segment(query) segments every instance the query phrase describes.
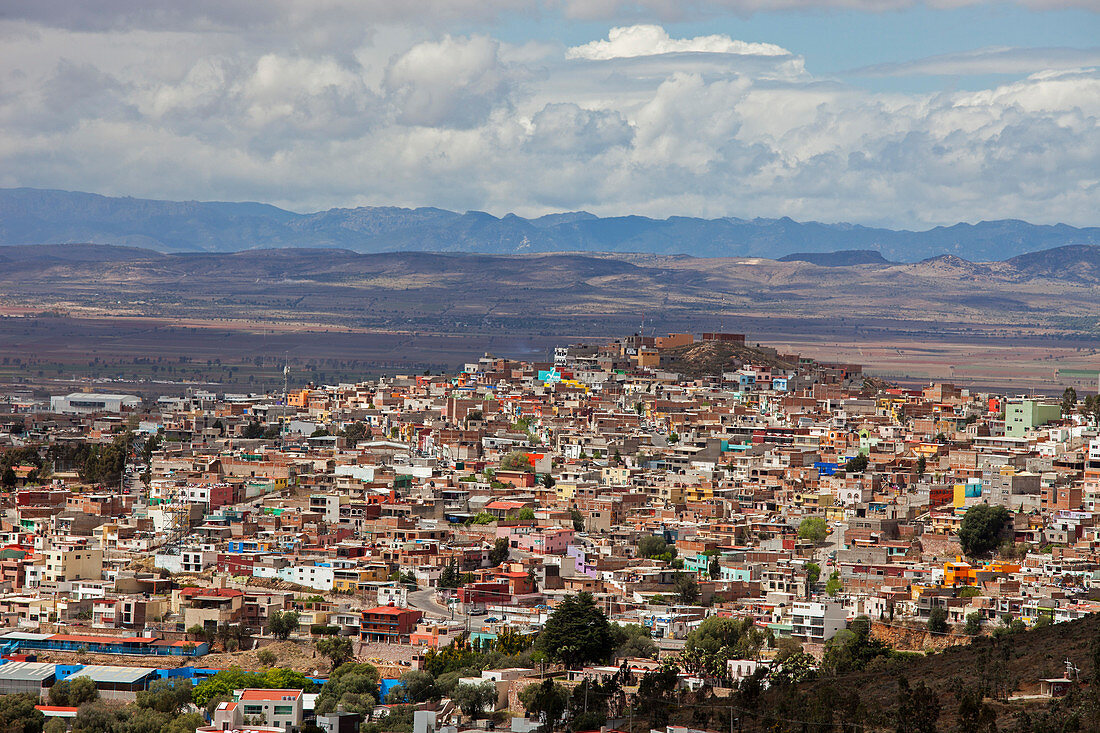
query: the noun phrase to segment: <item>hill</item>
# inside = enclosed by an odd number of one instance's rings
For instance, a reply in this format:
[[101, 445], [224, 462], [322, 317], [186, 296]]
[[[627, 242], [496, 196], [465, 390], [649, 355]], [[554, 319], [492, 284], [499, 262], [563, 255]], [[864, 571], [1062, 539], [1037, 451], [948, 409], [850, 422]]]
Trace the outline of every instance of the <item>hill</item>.
[[839, 267], [869, 264], [892, 264], [881, 255], [877, 250], [841, 250], [833, 252], [812, 253], [804, 252], [796, 253], [777, 258], [781, 262], [802, 261], [821, 266], [832, 267]]
[[875, 252], [889, 260], [910, 262], [946, 253], [974, 260], [999, 260], [1028, 252], [1070, 245], [1100, 244], [1100, 228], [1036, 225], [1014, 220], [962, 224], [919, 231], [894, 230], [846, 224], [797, 222], [789, 218], [758, 219], [672, 217], [662, 220], [638, 216], [598, 217], [586, 212], [570, 212], [529, 219], [510, 214], [500, 218], [478, 210], [461, 213], [434, 208], [364, 207], [299, 214], [261, 203], [160, 201], [55, 190], [0, 189], [0, 244], [64, 243], [83, 242], [142, 247], [164, 252], [225, 252], [264, 248], [309, 248], [346, 249], [362, 253], [394, 251], [468, 252], [506, 254], [565, 252], [594, 252], [682, 254], [705, 257], [783, 257], [833, 253], [831, 264], [877, 263], [870, 253]]

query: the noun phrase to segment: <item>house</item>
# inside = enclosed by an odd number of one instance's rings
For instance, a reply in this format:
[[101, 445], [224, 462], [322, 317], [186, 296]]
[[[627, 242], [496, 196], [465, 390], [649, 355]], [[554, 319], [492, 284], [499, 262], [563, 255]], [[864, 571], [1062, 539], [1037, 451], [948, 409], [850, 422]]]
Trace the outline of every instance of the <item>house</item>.
[[381, 606], [363, 611], [360, 630], [360, 637], [363, 641], [397, 643], [407, 642], [423, 615], [421, 611], [390, 606]]

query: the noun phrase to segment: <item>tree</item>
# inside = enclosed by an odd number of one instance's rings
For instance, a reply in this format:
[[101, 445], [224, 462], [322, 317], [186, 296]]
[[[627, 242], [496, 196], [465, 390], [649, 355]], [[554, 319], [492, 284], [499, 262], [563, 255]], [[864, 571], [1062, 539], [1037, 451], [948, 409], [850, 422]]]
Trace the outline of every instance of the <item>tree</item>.
[[457, 561], [453, 559], [442, 569], [437, 584], [439, 588], [455, 588], [459, 587], [461, 580], [460, 572], [458, 568]]
[[700, 595], [698, 585], [695, 579], [691, 574], [685, 573], [677, 573], [674, 578], [674, 584], [676, 591], [678, 600], [684, 604], [694, 604]]
[[982, 622], [982, 615], [978, 612], [971, 612], [966, 616], [965, 633], [971, 636], [976, 636], [980, 634]]
[[560, 662], [569, 669], [588, 662], [602, 662], [608, 658], [613, 648], [613, 643], [607, 618], [596, 604], [593, 596], [585, 591], [574, 595], [569, 595], [557, 606], [547, 621], [535, 644], [537, 650], [544, 651], [551, 660]]
[[507, 538], [496, 538], [493, 548], [489, 551], [489, 562], [491, 566], [497, 566], [506, 561], [510, 554], [510, 546]]
[[387, 704], [402, 703], [420, 703], [432, 700], [438, 700], [442, 696], [434, 678], [429, 672], [422, 670], [409, 670], [401, 675], [399, 684], [393, 687], [387, 694], [386, 700]]
[[1062, 415], [1069, 415], [1075, 411], [1077, 406], [1077, 394], [1075, 389], [1071, 385], [1063, 390], [1062, 401]]
[[674, 546], [670, 546], [660, 535], [647, 535], [639, 540], [638, 545], [638, 552], [639, 556], [653, 559], [659, 559], [670, 563], [676, 556], [676, 550]]
[[332, 671], [327, 682], [323, 685], [315, 707], [317, 713], [324, 714], [332, 711], [341, 705], [345, 711], [369, 715], [376, 705], [380, 675], [377, 669], [372, 665], [365, 663], [346, 662]]
[[985, 555], [995, 549], [998, 545], [1003, 528], [1011, 521], [1011, 516], [1004, 506], [990, 506], [986, 504], [978, 504], [968, 509], [960, 525], [958, 536], [963, 552], [969, 556]]
[[189, 681], [182, 679], [163, 679], [153, 681], [147, 690], [137, 692], [135, 703], [138, 707], [147, 708], [163, 713], [174, 716], [178, 715], [192, 703], [193, 686]]
[[271, 667], [275, 665], [277, 661], [277, 656], [275, 652], [269, 649], [262, 649], [257, 654], [257, 660], [260, 665], [264, 667]]
[[361, 422], [356, 421], [346, 426], [343, 431], [343, 436], [348, 446], [354, 446], [364, 438], [367, 432], [366, 426]]
[[659, 650], [656, 644], [652, 639], [648, 628], [639, 624], [629, 624], [621, 625], [617, 623], [612, 623], [609, 628], [615, 650], [614, 657], [619, 658], [635, 657], [656, 659]]
[[294, 611], [281, 611], [275, 610], [270, 613], [268, 621], [268, 627], [269, 631], [276, 639], [285, 640], [298, 628], [300, 619], [299, 614]]
[[717, 556], [713, 556], [710, 561], [708, 568], [708, 574], [711, 579], [718, 579], [721, 573], [721, 565]]
[[10, 489], [15, 487], [17, 479], [16, 475], [12, 467], [8, 466], [3, 471], [2, 478], [0, 481], [5, 489]]
[[475, 720], [479, 719], [487, 707], [495, 707], [498, 695], [495, 682], [490, 679], [479, 683], [459, 683], [451, 694], [451, 698], [463, 713]]
[[529, 507], [524, 507], [516, 514], [516, 519], [522, 521], [531, 521], [535, 520], [535, 514], [533, 509]]
[[949, 629], [947, 620], [948, 616], [947, 611], [942, 607], [936, 605], [930, 612], [927, 624], [928, 630], [934, 634], [945, 634]]
[[867, 456], [861, 453], [846, 461], [844, 468], [845, 472], [852, 473], [863, 473], [869, 467], [869, 460]]
[[529, 684], [519, 693], [519, 698], [528, 714], [537, 714], [542, 723], [544, 733], [550, 733], [564, 714], [567, 709], [569, 701], [569, 694], [566, 688], [550, 679], [546, 679], [542, 682]]
[[49, 689], [48, 698], [51, 705], [67, 707], [78, 707], [85, 703], [95, 701], [99, 695], [94, 681], [88, 677], [72, 677], [56, 683]]
[[814, 562], [808, 562], [805, 567], [806, 568], [807, 586], [813, 586], [819, 580], [821, 572], [820, 566]]
[[922, 476], [926, 473], [927, 465], [927, 461], [926, 456], [922, 455], [918, 457], [916, 465], [917, 476]]
[[797, 536], [801, 539], [807, 540], [815, 544], [820, 544], [826, 539], [828, 532], [827, 524], [824, 518], [818, 517], [806, 517], [801, 521], [797, 530]]
[[243, 438], [250, 439], [258, 439], [264, 437], [264, 430], [262, 425], [257, 421], [251, 421], [243, 428], [241, 434]]
[[528, 473], [534, 473], [534, 468], [527, 454], [521, 451], [513, 451], [504, 456], [500, 464], [500, 470], [505, 471], [514, 472], [518, 471]]
[[16, 733], [38, 733], [43, 730], [45, 722], [44, 715], [34, 707], [40, 702], [37, 696], [26, 694], [9, 694], [0, 696], [0, 730]]
[[570, 508], [571, 519], [573, 526], [575, 532], [581, 532], [585, 530], [585, 520], [584, 516], [576, 506]]
[[896, 733], [936, 733], [936, 724], [940, 716], [941, 708], [938, 697], [934, 691], [922, 682], [911, 688], [905, 677], [899, 677], [898, 684], [896, 723]]
[[315, 645], [318, 653], [330, 660], [332, 669], [335, 669], [351, 659], [353, 655], [353, 649], [351, 640], [349, 638], [340, 636], [336, 636], [319, 640]]

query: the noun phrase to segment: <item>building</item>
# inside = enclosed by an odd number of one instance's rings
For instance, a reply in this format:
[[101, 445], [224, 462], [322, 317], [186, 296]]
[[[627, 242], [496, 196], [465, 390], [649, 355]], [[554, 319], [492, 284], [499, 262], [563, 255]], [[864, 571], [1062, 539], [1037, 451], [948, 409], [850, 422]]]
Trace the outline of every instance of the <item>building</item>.
[[795, 601], [792, 605], [791, 611], [792, 637], [804, 642], [824, 643], [846, 626], [847, 614], [840, 603], [832, 601], [817, 602]]
[[1025, 399], [1007, 402], [1005, 414], [1005, 435], [1010, 438], [1024, 438], [1030, 430], [1061, 418], [1061, 405], [1041, 403], [1036, 400]]
[[303, 719], [303, 691], [296, 689], [247, 689], [242, 691], [237, 701], [239, 713], [243, 721], [260, 722], [266, 726], [292, 731], [300, 727]]
[[51, 396], [50, 401], [51, 412], [66, 414], [87, 414], [104, 412], [111, 413], [116, 413], [137, 408], [141, 403], [141, 398], [130, 395], [86, 393], [73, 393], [63, 396]]
[[362, 611], [360, 637], [363, 641], [378, 642], [401, 643], [408, 640], [411, 634], [416, 630], [416, 626], [423, 616], [423, 612], [412, 609], [406, 609], [389, 606], [382, 606]]

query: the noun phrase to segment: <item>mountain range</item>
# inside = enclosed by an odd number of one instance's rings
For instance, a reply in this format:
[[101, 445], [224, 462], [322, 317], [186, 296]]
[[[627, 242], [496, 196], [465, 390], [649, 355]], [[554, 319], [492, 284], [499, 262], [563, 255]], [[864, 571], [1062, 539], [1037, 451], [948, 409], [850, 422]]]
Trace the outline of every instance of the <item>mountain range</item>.
[[1068, 246], [1100, 244], [1100, 227], [1078, 228], [1062, 224], [1038, 225], [1016, 220], [990, 221], [913, 231], [780, 219], [601, 217], [585, 212], [553, 214], [529, 219], [510, 214], [500, 218], [478, 210], [461, 213], [435, 208], [361, 207], [300, 214], [263, 203], [164, 201], [56, 190], [14, 188], [0, 190], [0, 245], [94, 243], [138, 247], [164, 252], [224, 252], [278, 248], [339, 248], [361, 253], [405, 251], [500, 254], [572, 252], [604, 252], [721, 257], [808, 258], [815, 254], [857, 249], [828, 264], [872, 263], [880, 260], [911, 262], [947, 254], [973, 261], [998, 261], [1036, 251]]

